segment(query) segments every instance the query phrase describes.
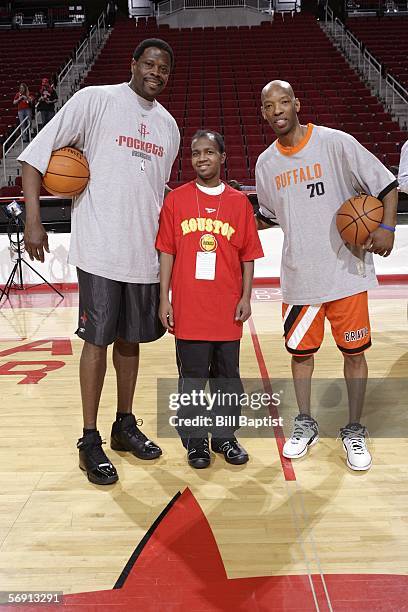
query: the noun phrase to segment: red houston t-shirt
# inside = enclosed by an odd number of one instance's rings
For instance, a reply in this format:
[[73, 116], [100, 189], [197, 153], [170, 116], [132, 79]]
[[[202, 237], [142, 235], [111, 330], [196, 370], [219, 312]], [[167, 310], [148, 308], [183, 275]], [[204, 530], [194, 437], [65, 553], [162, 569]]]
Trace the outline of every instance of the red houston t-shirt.
[[[219, 195], [209, 195], [198, 189], [193, 181], [174, 190], [166, 198], [161, 212], [159, 230], [155, 247], [162, 252], [175, 255], [172, 277], [172, 301], [174, 316], [174, 334], [178, 339], [212, 341], [227, 341], [240, 339], [242, 335], [242, 322], [234, 320], [236, 307], [242, 295], [242, 277], [241, 262], [248, 261], [263, 257], [263, 252], [257, 231], [252, 207], [246, 196], [226, 185], [224, 191]], [[196, 268], [197, 252], [216, 252], [215, 280], [200, 280], [196, 278]]]

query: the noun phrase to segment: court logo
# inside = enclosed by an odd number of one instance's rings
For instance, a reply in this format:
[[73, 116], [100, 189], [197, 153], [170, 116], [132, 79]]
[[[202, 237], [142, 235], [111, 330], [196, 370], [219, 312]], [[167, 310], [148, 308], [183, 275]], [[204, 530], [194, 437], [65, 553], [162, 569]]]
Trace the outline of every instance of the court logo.
[[146, 124], [142, 123], [141, 123], [139, 127], [138, 131], [142, 138], [144, 138], [150, 133], [147, 129], [147, 128]]
[[211, 252], [215, 251], [218, 245], [217, 242], [216, 238], [211, 234], [206, 234], [200, 237], [200, 247], [203, 251], [207, 252]]

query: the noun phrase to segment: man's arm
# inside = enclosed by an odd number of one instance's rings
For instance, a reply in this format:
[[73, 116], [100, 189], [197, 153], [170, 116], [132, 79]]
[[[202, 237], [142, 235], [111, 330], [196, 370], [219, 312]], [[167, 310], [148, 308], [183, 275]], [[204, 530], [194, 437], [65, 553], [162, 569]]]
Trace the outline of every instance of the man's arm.
[[397, 188], [394, 188], [384, 196], [382, 200], [384, 209], [383, 219], [381, 225], [386, 226], [390, 229], [381, 226], [371, 233], [363, 247], [370, 252], [386, 257], [391, 253], [394, 243], [395, 233], [394, 233], [397, 221], [397, 217], [398, 195]]
[[255, 218], [258, 231], [259, 230], [269, 229], [272, 225], [267, 223], [261, 219], [257, 216], [255, 216]]
[[160, 254], [160, 296], [159, 317], [164, 327], [168, 330], [173, 330], [174, 324], [173, 309], [169, 299], [169, 292], [174, 260], [174, 255], [162, 252]]
[[398, 175], [399, 187], [402, 192], [408, 193], [408, 140], [402, 148], [399, 166], [399, 171]]
[[258, 230], [262, 230], [272, 228], [270, 227], [278, 226], [278, 224], [264, 216], [258, 211], [255, 216], [256, 223], [257, 227]]
[[25, 248], [31, 260], [37, 259], [42, 262], [44, 261], [44, 250], [49, 254], [48, 237], [41, 222], [40, 211], [40, 194], [42, 175], [38, 170], [26, 162], [22, 162], [22, 178], [25, 203], [26, 216], [24, 238]]
[[254, 271], [254, 261], [245, 261], [241, 263], [242, 267], [242, 279], [243, 283], [242, 294], [241, 298], [237, 305], [235, 315], [235, 320], [239, 320], [245, 322], [251, 315], [251, 307], [250, 303], [252, 288], [252, 283]]

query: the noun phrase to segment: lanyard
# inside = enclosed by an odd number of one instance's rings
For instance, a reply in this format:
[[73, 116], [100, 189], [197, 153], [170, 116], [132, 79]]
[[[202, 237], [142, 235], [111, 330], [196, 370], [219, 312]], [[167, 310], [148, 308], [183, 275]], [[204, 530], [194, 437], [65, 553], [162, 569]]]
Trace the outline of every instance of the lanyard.
[[[198, 194], [198, 190], [199, 192], [197, 185], [196, 186], [196, 198], [198, 214], [198, 218], [201, 218], [201, 213], [200, 208]], [[221, 201], [223, 192], [223, 190], [219, 195], [217, 211], [215, 220], [217, 221], [221, 205]]]

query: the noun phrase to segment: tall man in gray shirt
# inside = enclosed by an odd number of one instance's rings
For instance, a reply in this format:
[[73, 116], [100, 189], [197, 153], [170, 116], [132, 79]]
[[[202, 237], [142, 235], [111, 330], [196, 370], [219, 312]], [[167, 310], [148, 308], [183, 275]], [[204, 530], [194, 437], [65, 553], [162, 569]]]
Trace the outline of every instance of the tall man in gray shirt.
[[[347, 465], [354, 470], [368, 470], [371, 465], [371, 457], [365, 442], [366, 429], [360, 422], [368, 372], [364, 351], [372, 345], [366, 291], [377, 284], [372, 253], [387, 257], [393, 248], [397, 205], [397, 181], [379, 160], [347, 133], [320, 126], [301, 126], [298, 119], [300, 104], [289, 84], [283, 81], [272, 81], [262, 90], [262, 112], [278, 138], [258, 159], [256, 166], [256, 185], [259, 203], [258, 228], [267, 228], [273, 220], [280, 225], [284, 233], [281, 275], [285, 345], [292, 358], [292, 372], [299, 411], [291, 438], [284, 444], [284, 457], [295, 458], [305, 455], [309, 447], [318, 441], [318, 425], [311, 415], [310, 399], [314, 357], [323, 339], [325, 318], [330, 321], [333, 337], [344, 358], [344, 374], [347, 384], [349, 404], [349, 421], [340, 433], [347, 456]], [[343, 202], [359, 192], [369, 193], [384, 202], [384, 217], [380, 227], [371, 234], [363, 248], [350, 248], [343, 243], [335, 223], [336, 212]]]
[[161, 455], [161, 449], [138, 429], [132, 406], [139, 365], [139, 343], [154, 341], [165, 333], [158, 317], [159, 294], [158, 261], [155, 242], [166, 183], [179, 148], [180, 137], [176, 121], [156, 99], [166, 86], [174, 62], [172, 48], [161, 39], [146, 39], [136, 48], [131, 64], [131, 82], [110, 86], [88, 87], [76, 93], [25, 150], [19, 159], [23, 164], [23, 186], [26, 203], [26, 222], [25, 239], [26, 249], [31, 258], [44, 261], [44, 250], [48, 252], [48, 240], [40, 219], [39, 196], [42, 176], [46, 170], [52, 151], [65, 146], [73, 146], [83, 151], [90, 168], [90, 180], [86, 189], [73, 203], [69, 262], [77, 267], [79, 287], [79, 324], [76, 334], [85, 341], [80, 362], [80, 378], [84, 423], [83, 435], [78, 442], [80, 467], [94, 484], [110, 484], [119, 479], [116, 470], [102, 449], [102, 441], [96, 426], [97, 415], [106, 369], [107, 346], [113, 342], [113, 361], [117, 378], [117, 413], [111, 434], [111, 447], [115, 450], [128, 451], [141, 459], [155, 459]]

